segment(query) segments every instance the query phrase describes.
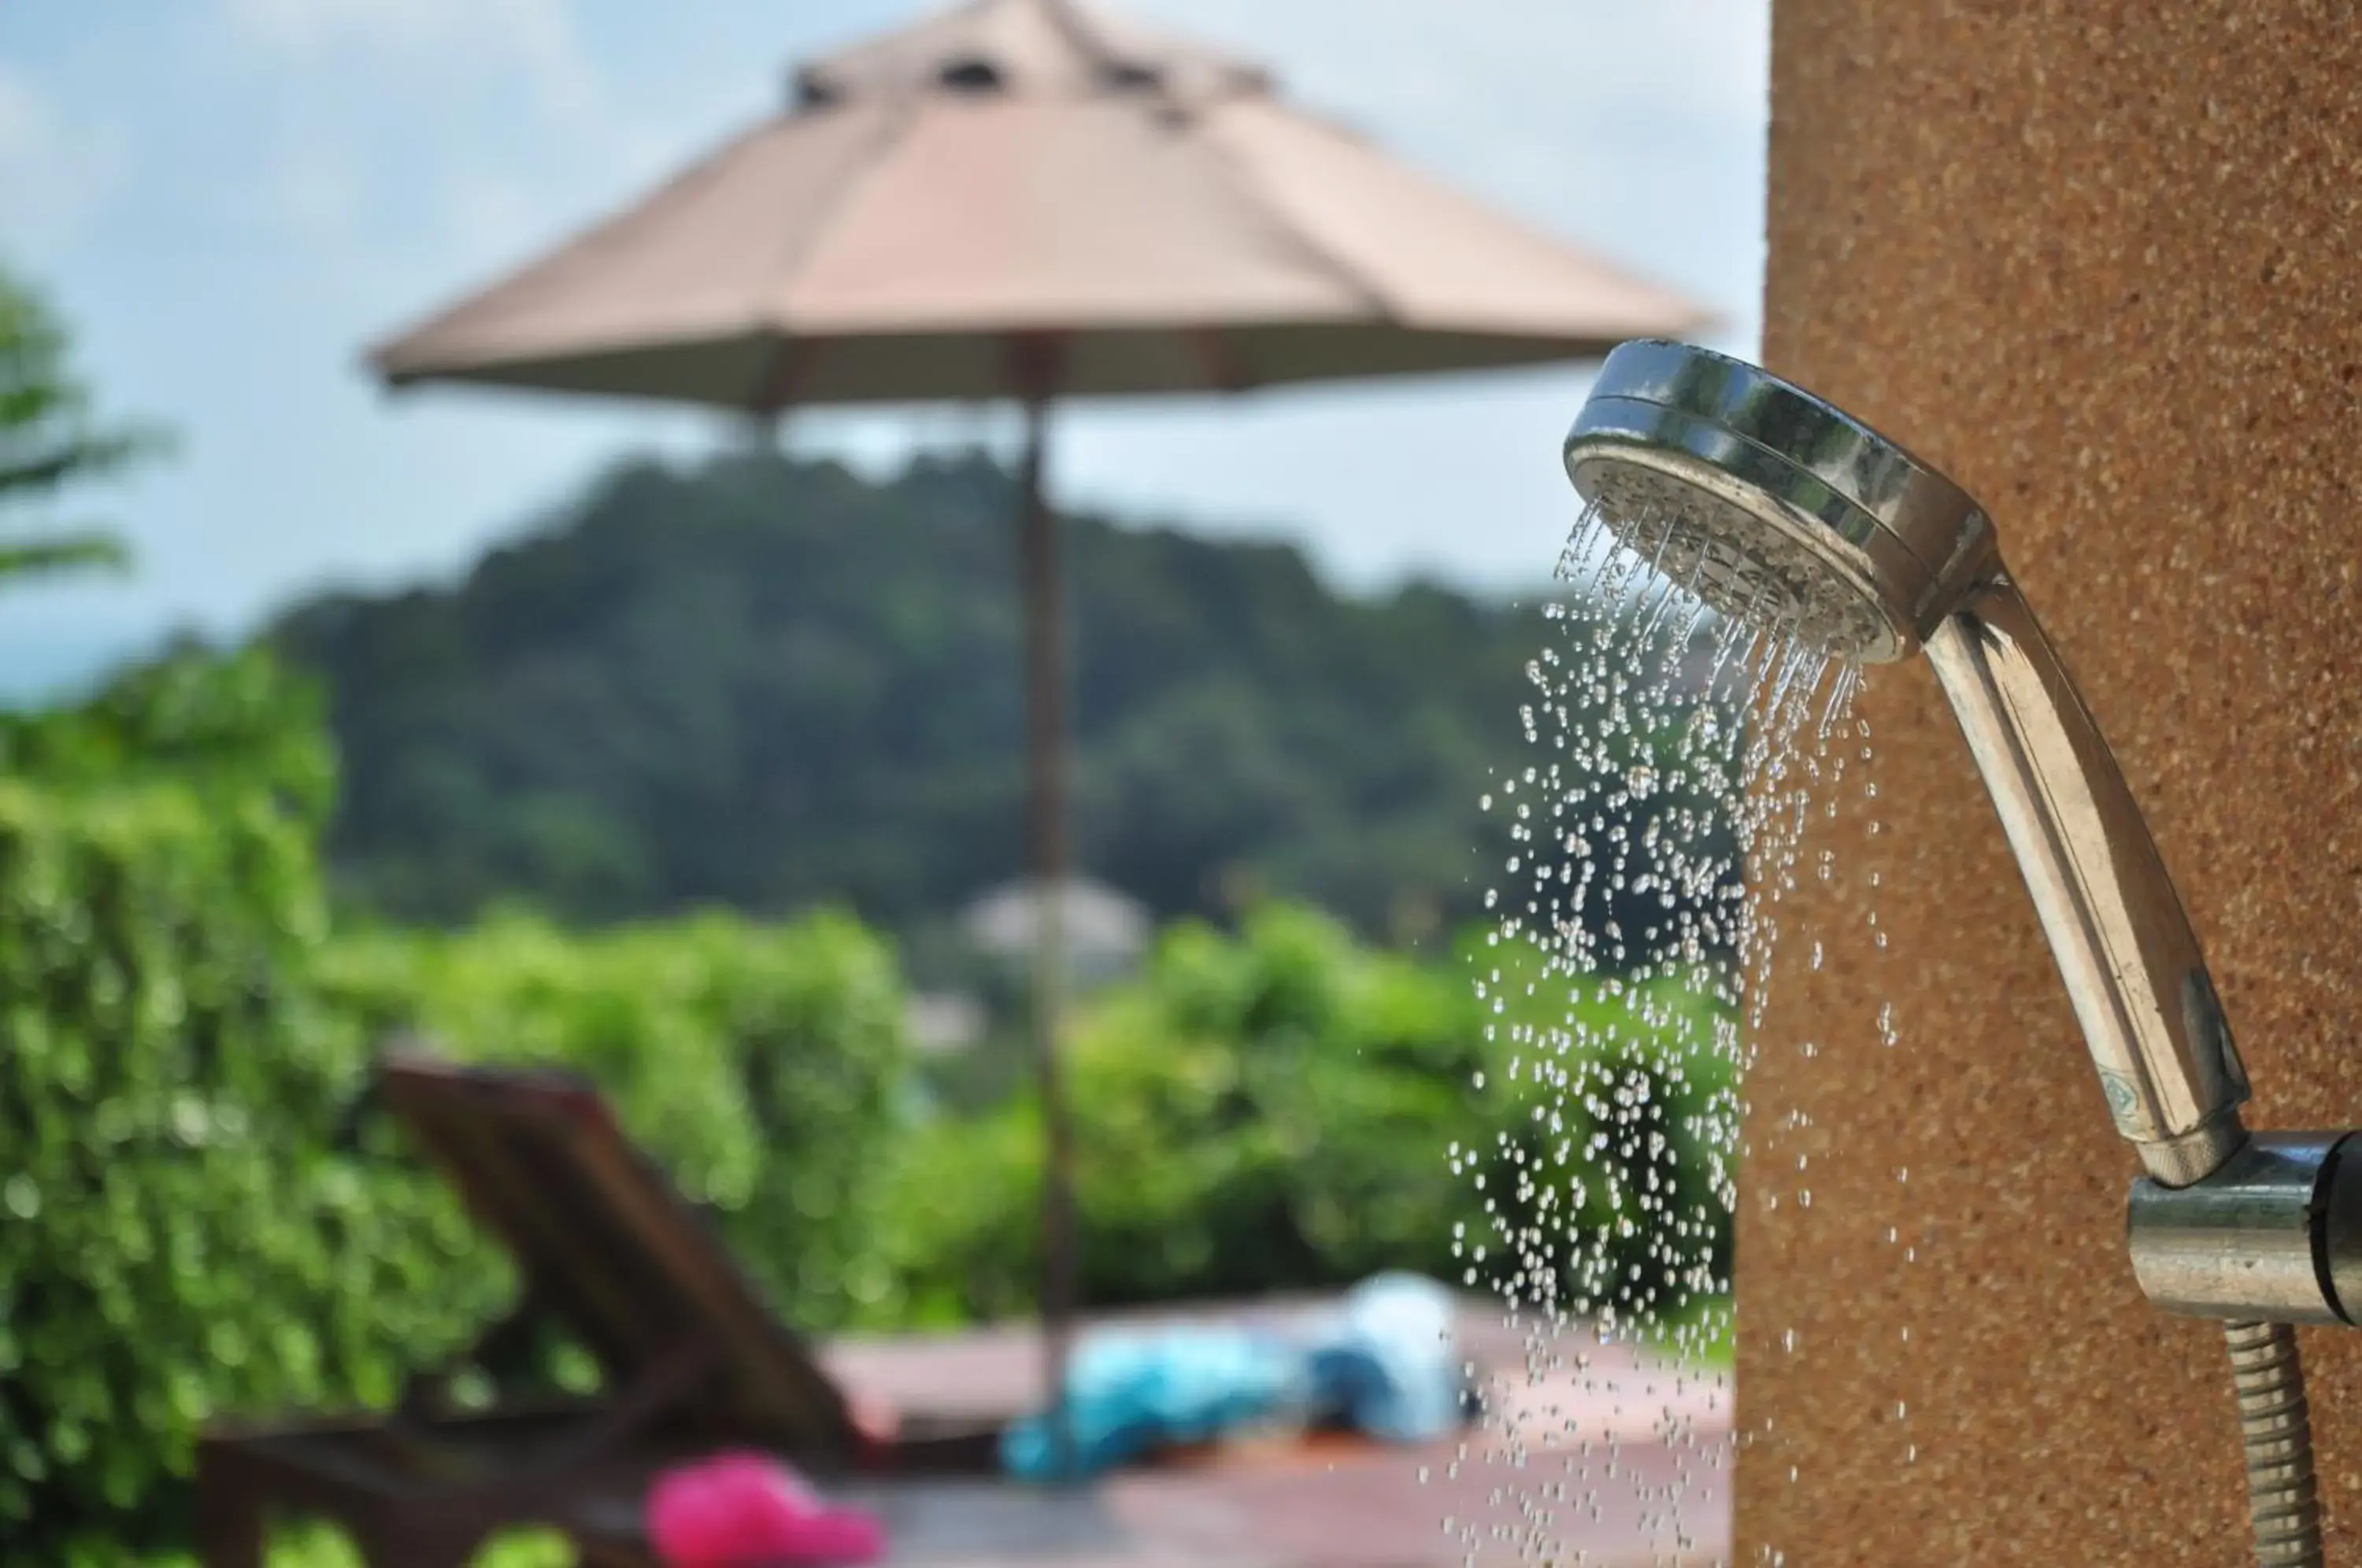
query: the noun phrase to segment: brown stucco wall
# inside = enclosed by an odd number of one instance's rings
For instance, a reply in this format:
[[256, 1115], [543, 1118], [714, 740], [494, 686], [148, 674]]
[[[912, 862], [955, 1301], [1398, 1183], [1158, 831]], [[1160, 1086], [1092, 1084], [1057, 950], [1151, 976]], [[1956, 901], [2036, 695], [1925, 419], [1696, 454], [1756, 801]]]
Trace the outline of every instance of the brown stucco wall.
[[[2349, 6], [1872, 6], [1855, 0], [1775, 0], [1767, 359], [1952, 472], [1994, 511], [2007, 554], [2114, 742], [2192, 911], [2256, 1083], [2255, 1126], [2362, 1123], [2362, 21]], [[1923, 665], [1880, 672], [1869, 699], [1882, 834], [1859, 810], [1838, 839], [1845, 881], [1808, 908], [1829, 960], [1810, 973], [1794, 917], [1752, 1095], [1740, 1253], [1738, 1562], [1778, 1550], [1788, 1564], [2227, 1564], [2242, 1559], [2245, 1504], [2220, 1335], [2144, 1306], [2121, 1247], [2122, 1197], [2136, 1165], [2113, 1135], [2047, 954], [1959, 739]], [[2362, 1557], [2362, 1331], [2307, 1331], [2334, 1562]], [[1881, 1046], [1874, 1014], [1891, 999], [1903, 1043]], [[1866, 937], [1872, 907], [1892, 940], [1882, 954]]]

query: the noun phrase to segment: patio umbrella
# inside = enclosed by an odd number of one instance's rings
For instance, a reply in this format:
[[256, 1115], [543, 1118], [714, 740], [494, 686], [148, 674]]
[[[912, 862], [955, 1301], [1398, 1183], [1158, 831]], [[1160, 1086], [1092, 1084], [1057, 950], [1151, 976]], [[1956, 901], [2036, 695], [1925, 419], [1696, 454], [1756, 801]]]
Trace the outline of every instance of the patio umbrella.
[[977, 0], [920, 25], [802, 65], [782, 112], [736, 137], [628, 208], [374, 350], [373, 365], [393, 385], [441, 380], [687, 403], [760, 414], [821, 403], [1012, 399], [1025, 411], [1021, 549], [1026, 622], [1029, 869], [1041, 896], [1032, 1010], [1046, 1129], [1043, 1313], [1053, 1393], [1060, 1386], [1073, 1289], [1068, 1132], [1056, 1061], [1063, 972], [1055, 893], [1068, 884], [1065, 628], [1054, 515], [1043, 492], [1046, 413], [1057, 398], [1238, 391], [1282, 383], [1585, 359], [1630, 336], [1682, 336], [1705, 323], [1697, 307], [1389, 160], [1352, 134], [1286, 107], [1262, 68], [1064, 0]]

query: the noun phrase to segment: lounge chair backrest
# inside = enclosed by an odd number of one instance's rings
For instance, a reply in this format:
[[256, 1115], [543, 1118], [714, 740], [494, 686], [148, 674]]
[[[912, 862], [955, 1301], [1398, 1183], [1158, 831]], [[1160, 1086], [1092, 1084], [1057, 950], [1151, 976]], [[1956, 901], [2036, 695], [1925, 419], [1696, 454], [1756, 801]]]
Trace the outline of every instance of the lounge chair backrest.
[[425, 1153], [451, 1179], [476, 1220], [511, 1251], [535, 1305], [566, 1326], [600, 1364], [610, 1388], [626, 1387], [698, 1346], [719, 1365], [699, 1411], [716, 1434], [821, 1460], [849, 1456], [858, 1445], [844, 1399], [797, 1338], [777, 1320], [703, 1220], [624, 1134], [603, 1099], [587, 1082], [566, 1073], [468, 1068], [418, 1052], [403, 1051], [381, 1062], [378, 1083], [385, 1103], [409, 1125]]

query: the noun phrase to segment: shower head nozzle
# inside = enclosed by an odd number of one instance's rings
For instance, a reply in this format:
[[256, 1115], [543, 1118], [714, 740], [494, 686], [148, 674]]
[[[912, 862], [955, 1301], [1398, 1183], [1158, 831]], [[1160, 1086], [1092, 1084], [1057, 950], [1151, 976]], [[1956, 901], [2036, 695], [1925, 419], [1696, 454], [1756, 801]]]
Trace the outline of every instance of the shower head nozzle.
[[1618, 540], [1722, 614], [1776, 628], [1827, 655], [1871, 664], [1907, 657], [1992, 564], [1993, 534], [1983, 510], [1959, 488], [1904, 449], [1807, 392], [1758, 368], [1688, 345], [1646, 340], [1623, 344], [1610, 355], [1564, 446], [1569, 478]]

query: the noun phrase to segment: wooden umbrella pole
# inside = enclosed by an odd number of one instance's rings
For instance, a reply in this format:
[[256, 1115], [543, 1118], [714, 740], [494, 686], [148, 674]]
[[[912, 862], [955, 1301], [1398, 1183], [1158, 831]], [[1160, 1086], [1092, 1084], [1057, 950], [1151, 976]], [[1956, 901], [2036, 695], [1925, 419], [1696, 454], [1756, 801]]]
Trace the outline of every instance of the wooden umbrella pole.
[[1073, 1432], [1063, 1395], [1071, 1347], [1077, 1261], [1074, 1224], [1071, 1129], [1063, 1080], [1060, 1032], [1067, 979], [1063, 895], [1069, 870], [1067, 685], [1065, 610], [1057, 522], [1043, 490], [1048, 397], [1037, 392], [1025, 397], [1025, 442], [1020, 474], [1022, 512], [1021, 548], [1024, 602], [1028, 730], [1028, 834], [1034, 913], [1031, 1012], [1044, 1136], [1040, 1302], [1043, 1338], [1045, 1391], [1056, 1474], [1073, 1472]]

